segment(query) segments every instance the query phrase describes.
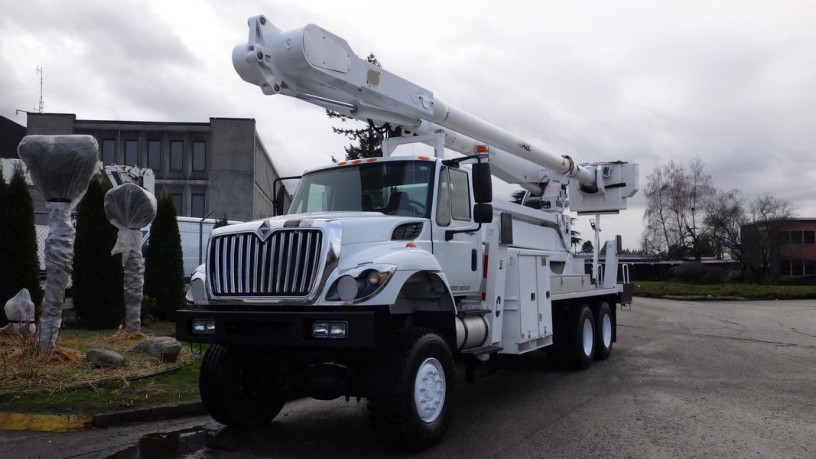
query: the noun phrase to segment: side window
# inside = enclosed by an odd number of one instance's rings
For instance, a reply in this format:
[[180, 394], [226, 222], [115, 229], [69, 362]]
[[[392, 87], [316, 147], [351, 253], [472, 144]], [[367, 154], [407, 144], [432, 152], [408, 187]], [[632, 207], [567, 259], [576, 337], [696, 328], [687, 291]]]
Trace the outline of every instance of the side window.
[[436, 220], [438, 225], [443, 226], [448, 226], [452, 220], [457, 220], [470, 221], [471, 217], [470, 212], [470, 196], [468, 178], [466, 172], [459, 170], [447, 168], [443, 168], [440, 172], [438, 202]]
[[436, 221], [439, 226], [448, 226], [451, 222], [450, 187], [450, 169], [446, 167], [440, 170], [438, 199]]
[[470, 212], [470, 199], [468, 177], [465, 171], [455, 170], [450, 170], [451, 202], [451, 215], [454, 220], [462, 220], [469, 221], [471, 217]]

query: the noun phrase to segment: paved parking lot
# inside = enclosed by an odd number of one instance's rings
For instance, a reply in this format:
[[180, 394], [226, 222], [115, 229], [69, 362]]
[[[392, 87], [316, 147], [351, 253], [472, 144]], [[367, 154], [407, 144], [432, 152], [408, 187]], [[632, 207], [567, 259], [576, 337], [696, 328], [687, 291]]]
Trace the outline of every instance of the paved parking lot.
[[[619, 337], [611, 359], [580, 373], [549, 367], [542, 353], [501, 360], [499, 375], [479, 374], [476, 384], [464, 384], [463, 371], [458, 380], [455, 421], [441, 444], [423, 453], [421, 457], [690, 457], [694, 456], [763, 457], [816, 457], [816, 301], [724, 302], [687, 302], [636, 298], [631, 312], [619, 312]], [[372, 434], [366, 415], [365, 402], [299, 400], [289, 404], [271, 425], [255, 433], [235, 432], [202, 417], [169, 422], [81, 432], [76, 434], [0, 433], [0, 457], [105, 457], [134, 444], [145, 433], [193, 428], [202, 430], [179, 443], [168, 445], [180, 457], [405, 457], [382, 446]]]

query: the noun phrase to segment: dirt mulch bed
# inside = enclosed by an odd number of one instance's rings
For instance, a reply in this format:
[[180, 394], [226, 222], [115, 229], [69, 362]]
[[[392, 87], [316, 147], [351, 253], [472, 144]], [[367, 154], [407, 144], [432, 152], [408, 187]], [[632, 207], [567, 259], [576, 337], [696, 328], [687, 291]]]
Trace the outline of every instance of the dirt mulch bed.
[[[62, 332], [54, 349], [37, 352], [36, 338], [16, 335], [0, 335], [0, 395], [31, 391], [57, 391], [75, 387], [90, 386], [109, 381], [128, 381], [176, 369], [195, 360], [198, 356], [188, 347], [183, 346], [176, 363], [163, 363], [160, 358], [130, 351], [138, 342], [150, 336], [141, 332], [129, 333], [122, 330], [113, 332], [107, 331], [96, 333], [90, 332], [78, 333]], [[125, 366], [118, 368], [94, 368], [85, 359], [85, 352], [91, 349], [104, 349], [118, 352], [125, 357]]]

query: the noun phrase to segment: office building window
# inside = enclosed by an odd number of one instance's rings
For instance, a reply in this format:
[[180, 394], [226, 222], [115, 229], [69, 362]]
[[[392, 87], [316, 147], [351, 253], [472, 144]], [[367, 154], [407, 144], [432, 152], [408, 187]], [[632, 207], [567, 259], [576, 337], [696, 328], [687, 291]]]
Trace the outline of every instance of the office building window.
[[206, 211], [205, 202], [205, 194], [191, 194], [191, 216], [201, 218], [205, 216], [205, 209]]
[[183, 141], [170, 141], [170, 171], [179, 171], [183, 170]]
[[791, 231], [790, 234], [790, 243], [792, 244], [796, 244], [801, 245], [803, 242], [803, 231]]
[[783, 276], [787, 276], [791, 275], [791, 260], [785, 259], [783, 259], [779, 261], [780, 267], [780, 275]]
[[192, 168], [193, 171], [206, 171], [206, 142], [198, 141], [193, 143], [193, 147]]
[[147, 167], [155, 171], [161, 170], [161, 142], [157, 140], [148, 141], [148, 150]]
[[174, 205], [176, 211], [176, 215], [179, 216], [183, 215], [183, 211], [182, 206], [183, 202], [183, 198], [181, 193], [173, 193], [171, 195]]
[[104, 164], [116, 164], [116, 141], [112, 139], [103, 139], [102, 144], [102, 160]]
[[805, 231], [804, 230], [803, 235], [804, 241], [803, 239], [804, 244], [808, 244], [811, 245], [816, 244], [816, 232], [812, 231]]
[[125, 140], [125, 159], [124, 164], [130, 166], [138, 166], [138, 140]]

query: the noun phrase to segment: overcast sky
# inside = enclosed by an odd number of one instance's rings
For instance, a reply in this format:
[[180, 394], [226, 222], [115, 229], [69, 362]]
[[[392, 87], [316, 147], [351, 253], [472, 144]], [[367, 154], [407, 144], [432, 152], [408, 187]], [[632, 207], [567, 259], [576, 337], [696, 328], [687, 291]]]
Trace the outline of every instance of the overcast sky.
[[[346, 139], [335, 134], [322, 109], [280, 96], [269, 97], [239, 78], [231, 66], [231, 47], [247, 38], [246, 18], [262, 13], [283, 31], [314, 23], [346, 39], [360, 57], [373, 51], [385, 68], [428, 89], [445, 101], [505, 128], [554, 153], [570, 155], [579, 162], [623, 160], [640, 164], [641, 189], [654, 168], [671, 160], [685, 162], [698, 155], [720, 189], [740, 188], [747, 198], [768, 192], [792, 202], [802, 217], [816, 217], [816, 1], [509, 1], [239, 1], [95, 1], [0, 0], [0, 114], [25, 125], [25, 115], [15, 116], [15, 109], [36, 110], [39, 98], [38, 66], [43, 67], [45, 112], [75, 113], [79, 119], [205, 122], [211, 117], [255, 117], [260, 135], [281, 175], [293, 175], [342, 155]], [[622, 233], [626, 248], [637, 248], [642, 224], [642, 192], [621, 215], [603, 218], [604, 236]], [[580, 217], [578, 229], [586, 239], [591, 236], [586, 218]]]

